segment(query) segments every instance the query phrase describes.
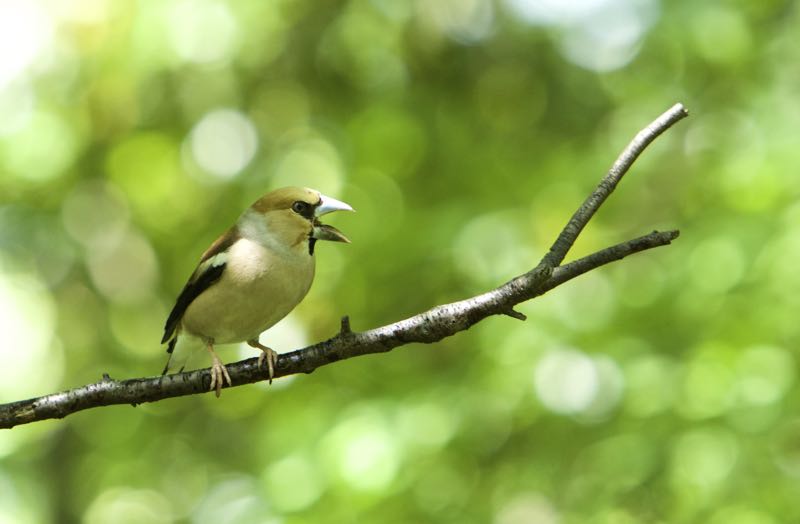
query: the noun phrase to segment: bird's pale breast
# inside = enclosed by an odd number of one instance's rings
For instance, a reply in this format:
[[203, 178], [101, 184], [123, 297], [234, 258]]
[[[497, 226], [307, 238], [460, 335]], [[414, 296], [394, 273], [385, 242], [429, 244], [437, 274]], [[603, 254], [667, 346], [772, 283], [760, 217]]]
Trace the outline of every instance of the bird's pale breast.
[[215, 343], [230, 343], [251, 340], [286, 316], [307, 294], [314, 276], [314, 258], [308, 254], [307, 248], [280, 250], [269, 249], [258, 243], [244, 238], [239, 240], [230, 248], [226, 266], [220, 280], [195, 299], [188, 307], [183, 318], [183, 328], [193, 335], [213, 339]]

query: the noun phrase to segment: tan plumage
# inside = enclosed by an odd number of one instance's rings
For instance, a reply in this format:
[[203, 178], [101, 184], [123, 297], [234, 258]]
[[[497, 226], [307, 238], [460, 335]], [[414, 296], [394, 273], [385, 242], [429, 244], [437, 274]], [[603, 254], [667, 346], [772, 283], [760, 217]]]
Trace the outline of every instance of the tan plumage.
[[[246, 341], [249, 345], [262, 350], [259, 361], [267, 360], [271, 380], [277, 353], [258, 342], [259, 335], [287, 315], [306, 295], [313, 280], [315, 268], [314, 248], [316, 240], [349, 241], [335, 228], [320, 223], [317, 217], [336, 210], [353, 210], [350, 206], [310, 189], [289, 187], [274, 191], [262, 197], [243, 213], [235, 225], [218, 238], [202, 256], [199, 264], [179, 296], [166, 324], [162, 342], [168, 342], [170, 355], [179, 335], [187, 334], [203, 340], [212, 358], [212, 388], [219, 395], [223, 380], [231, 383], [227, 371], [213, 350], [213, 345]], [[171, 365], [169, 360], [165, 372]]]

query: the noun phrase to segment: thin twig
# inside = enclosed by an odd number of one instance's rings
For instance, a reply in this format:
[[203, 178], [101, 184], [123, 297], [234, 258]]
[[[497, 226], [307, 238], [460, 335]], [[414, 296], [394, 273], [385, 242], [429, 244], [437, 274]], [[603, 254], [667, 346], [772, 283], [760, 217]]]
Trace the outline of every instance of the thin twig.
[[[298, 373], [310, 373], [320, 367], [337, 361], [362, 355], [389, 351], [396, 347], [412, 343], [433, 343], [459, 332], [492, 315], [505, 315], [524, 320], [524, 315], [514, 310], [514, 306], [543, 294], [568, 281], [596, 268], [639, 252], [668, 244], [678, 236], [678, 231], [656, 232], [615, 245], [564, 265], [559, 265], [583, 228], [645, 147], [660, 134], [687, 114], [682, 105], [678, 104], [638, 134], [622, 154], [598, 187], [575, 213], [547, 254], [535, 268], [488, 292], [454, 303], [437, 306], [425, 312], [389, 325], [362, 332], [351, 331], [349, 317], [342, 317], [340, 332], [330, 339], [290, 353], [279, 355], [274, 374], [275, 378]], [[51, 395], [0, 405], [0, 429], [36, 421], [63, 417], [82, 410], [108, 405], [153, 402], [167, 398], [208, 392], [210, 383], [209, 368], [164, 376], [116, 381], [105, 375], [99, 382]], [[226, 365], [235, 387], [267, 379], [267, 370], [258, 367], [257, 357]]]
[[596, 188], [572, 216], [551, 247], [543, 262], [553, 268], [558, 267], [564, 259], [580, 233], [602, 204], [613, 191], [619, 182], [646, 147], [660, 135], [679, 121], [688, 116], [688, 112], [681, 103], [677, 103], [639, 132], [622, 152]]

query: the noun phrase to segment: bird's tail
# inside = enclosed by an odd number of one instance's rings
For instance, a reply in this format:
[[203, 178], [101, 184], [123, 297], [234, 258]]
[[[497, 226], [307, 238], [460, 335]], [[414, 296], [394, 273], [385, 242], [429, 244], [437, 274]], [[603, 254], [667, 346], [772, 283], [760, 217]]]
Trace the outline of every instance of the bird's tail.
[[198, 352], [196, 350], [203, 347], [197, 338], [176, 332], [169, 340], [167, 346], [168, 359], [161, 375], [182, 372], [187, 365], [191, 364], [190, 359], [196, 356]]
[[176, 332], [174, 335], [168, 342], [167, 348], [168, 358], [164, 368], [162, 372], [162, 376], [167, 374], [170, 369], [170, 365], [173, 358], [174, 351], [178, 337]]

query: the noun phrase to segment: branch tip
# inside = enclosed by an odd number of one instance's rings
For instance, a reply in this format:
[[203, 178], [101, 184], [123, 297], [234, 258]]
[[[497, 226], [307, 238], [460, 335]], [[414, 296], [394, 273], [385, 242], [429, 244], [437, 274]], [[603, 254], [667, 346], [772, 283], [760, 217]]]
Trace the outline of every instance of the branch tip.
[[341, 322], [339, 335], [342, 336], [347, 335], [352, 333], [349, 316], [346, 315], [341, 318]]
[[510, 308], [502, 312], [504, 315], [517, 319], [521, 321], [526, 321], [528, 317], [524, 314], [512, 308]]
[[678, 112], [682, 114], [682, 117], [686, 117], [691, 115], [690, 114], [688, 110], [682, 103], [678, 102], [668, 111], [671, 112]]
[[681, 103], [677, 103], [637, 133], [627, 146], [623, 150], [595, 189], [574, 213], [559, 235], [542, 261], [556, 267], [560, 266], [569, 251], [584, 228], [646, 148], [659, 136], [679, 121], [688, 116], [688, 111]]

